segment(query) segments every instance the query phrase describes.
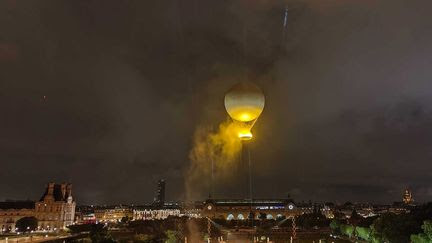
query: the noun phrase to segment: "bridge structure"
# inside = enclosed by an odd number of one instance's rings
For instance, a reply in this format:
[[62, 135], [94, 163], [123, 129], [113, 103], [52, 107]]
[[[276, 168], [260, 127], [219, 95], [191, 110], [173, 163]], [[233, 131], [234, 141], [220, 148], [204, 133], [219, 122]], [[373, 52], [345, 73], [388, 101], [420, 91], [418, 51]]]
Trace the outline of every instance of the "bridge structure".
[[267, 219], [273, 219], [292, 218], [299, 215], [313, 211], [312, 207], [297, 206], [292, 199], [247, 199], [207, 199], [204, 203], [201, 216], [213, 219], [238, 220], [247, 220], [252, 216], [256, 219], [262, 219], [263, 215]]

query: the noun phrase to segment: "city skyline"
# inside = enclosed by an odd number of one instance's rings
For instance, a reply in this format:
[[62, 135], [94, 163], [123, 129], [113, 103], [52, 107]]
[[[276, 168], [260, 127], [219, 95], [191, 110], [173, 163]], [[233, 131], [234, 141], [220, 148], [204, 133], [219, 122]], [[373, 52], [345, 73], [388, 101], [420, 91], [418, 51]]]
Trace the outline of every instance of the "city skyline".
[[[204, 202], [207, 200], [244, 200], [249, 201], [248, 197], [236, 197], [238, 198], [220, 196], [215, 198], [213, 195], [194, 200], [181, 199], [171, 200], [166, 200], [167, 196], [165, 190], [166, 183], [164, 179], [158, 179], [154, 186], [154, 190], [150, 194], [154, 195], [153, 199], [149, 201], [131, 202], [112, 202], [108, 203], [104, 202], [100, 203], [92, 202], [82, 202], [76, 201], [77, 205], [84, 206], [106, 206], [127, 205], [131, 206], [138, 205], [146, 205], [151, 207], [160, 208], [164, 207], [164, 205], [169, 205], [179, 203], [185, 203]], [[406, 188], [400, 192], [400, 198], [396, 198], [392, 201], [385, 202], [367, 201], [341, 201], [336, 198], [332, 200], [317, 200], [313, 201], [310, 199], [302, 199], [294, 198], [288, 194], [284, 196], [263, 198], [255, 197], [251, 200], [291, 200], [297, 203], [306, 203], [319, 204], [334, 203], [337, 205], [342, 205], [347, 203], [362, 204], [381, 205], [404, 204], [409, 205], [415, 202], [416, 205], [420, 205], [428, 202], [417, 201], [409, 188]], [[25, 203], [37, 201], [37, 198], [25, 197], [27, 198], [7, 198], [0, 200], [0, 202], [12, 203], [16, 202], [21, 203]], [[53, 181], [45, 184], [47, 188], [51, 185], [55, 184]], [[72, 184], [63, 182], [64, 185], [70, 185]], [[46, 194], [47, 190], [43, 193]]]
[[[428, 10], [432, 3], [416, 0], [406, 4], [403, 0], [365, 1], [251, 1], [235, 0], [231, 3], [187, 0], [183, 1], [139, 1], [119, 6], [117, 1], [107, 0], [102, 4], [95, 2], [40, 2], [4, 1], [0, 3], [0, 26], [5, 34], [0, 40], [0, 135], [0, 199], [38, 199], [40, 187], [50, 181], [66, 181], [74, 184], [74, 198], [84, 204], [136, 203], [153, 201], [155, 183], [163, 177], [166, 181], [166, 201], [205, 199], [209, 193], [210, 162], [206, 161], [204, 173], [194, 177], [193, 197], [187, 198], [186, 182], [190, 177], [191, 155], [199, 135], [216, 133], [221, 125], [230, 119], [224, 108], [224, 94], [235, 84], [242, 81], [253, 82], [261, 88], [266, 98], [266, 106], [252, 132], [255, 136], [250, 146], [252, 163], [253, 193], [255, 198], [282, 198], [289, 195], [297, 200], [394, 202], [406, 188], [410, 188], [417, 202], [432, 201], [432, 167], [430, 149], [432, 145], [431, 52], [432, 36]], [[218, 169], [213, 182], [213, 197], [246, 198], [246, 169], [239, 163], [234, 163], [222, 173]]]

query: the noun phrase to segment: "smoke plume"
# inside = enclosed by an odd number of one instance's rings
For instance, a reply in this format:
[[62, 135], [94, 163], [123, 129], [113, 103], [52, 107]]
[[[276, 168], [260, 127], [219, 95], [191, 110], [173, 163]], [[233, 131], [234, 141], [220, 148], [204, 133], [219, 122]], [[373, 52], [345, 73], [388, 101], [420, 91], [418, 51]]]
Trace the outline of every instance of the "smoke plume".
[[[194, 138], [194, 145], [190, 152], [190, 166], [186, 178], [186, 188], [187, 198], [190, 199], [195, 198], [200, 193], [206, 190], [211, 191], [211, 178], [229, 180], [232, 176], [235, 169], [238, 165], [239, 158], [242, 145], [237, 136], [237, 127], [235, 123], [227, 120], [219, 125], [219, 126], [216, 130], [206, 127], [200, 127], [196, 130]], [[212, 162], [213, 164], [213, 177], [212, 174]]]

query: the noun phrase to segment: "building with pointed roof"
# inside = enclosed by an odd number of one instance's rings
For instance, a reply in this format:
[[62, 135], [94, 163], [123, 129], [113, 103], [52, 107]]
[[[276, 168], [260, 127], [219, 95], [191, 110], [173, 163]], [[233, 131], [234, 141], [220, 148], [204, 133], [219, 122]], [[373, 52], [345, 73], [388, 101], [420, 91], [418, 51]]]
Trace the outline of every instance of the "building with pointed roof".
[[18, 220], [24, 217], [34, 217], [38, 219], [38, 230], [49, 230], [47, 231], [64, 229], [65, 227], [74, 223], [75, 211], [76, 204], [72, 196], [72, 185], [65, 183], [60, 184], [48, 183], [45, 191], [40, 200], [36, 202], [30, 201], [12, 201], [0, 202], [0, 232], [12, 232], [16, 231], [15, 225]]
[[408, 205], [409, 204], [413, 204], [414, 202], [414, 201], [411, 191], [409, 189], [405, 189], [403, 196], [403, 202]]
[[48, 183], [46, 190], [42, 197], [39, 201], [35, 203], [35, 212], [37, 217], [39, 221], [39, 226], [43, 229], [60, 229], [72, 224], [73, 224], [74, 220], [76, 204], [72, 196], [72, 184], [61, 183], [63, 184]]

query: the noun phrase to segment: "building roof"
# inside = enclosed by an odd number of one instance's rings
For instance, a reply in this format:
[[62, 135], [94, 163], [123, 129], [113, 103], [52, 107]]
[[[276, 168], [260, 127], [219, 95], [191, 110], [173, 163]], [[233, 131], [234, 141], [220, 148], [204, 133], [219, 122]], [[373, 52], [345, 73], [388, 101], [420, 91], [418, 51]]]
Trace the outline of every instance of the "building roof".
[[35, 207], [35, 202], [31, 201], [7, 201], [5, 202], [0, 202], [0, 209], [6, 210], [9, 209], [34, 209]]
[[[54, 201], [67, 201], [67, 200], [69, 196], [66, 190], [66, 184], [63, 184], [65, 191], [63, 194], [62, 189], [62, 184], [57, 184], [51, 183], [49, 184], [53, 184], [53, 192], [52, 196], [54, 197]], [[48, 194], [49, 190], [49, 186], [48, 184], [44, 193], [39, 201], [44, 201], [44, 199]]]
[[256, 206], [284, 206], [290, 203], [294, 203], [292, 200], [288, 199], [253, 199], [252, 201], [249, 199], [210, 199], [205, 202], [207, 203], [211, 203], [218, 206], [247, 206], [251, 205]]
[[152, 204], [148, 205], [136, 205], [132, 207], [133, 209], [142, 210], [152, 210], [169, 209], [181, 209], [181, 205], [180, 205], [177, 203], [166, 203], [163, 205], [156, 205]]

